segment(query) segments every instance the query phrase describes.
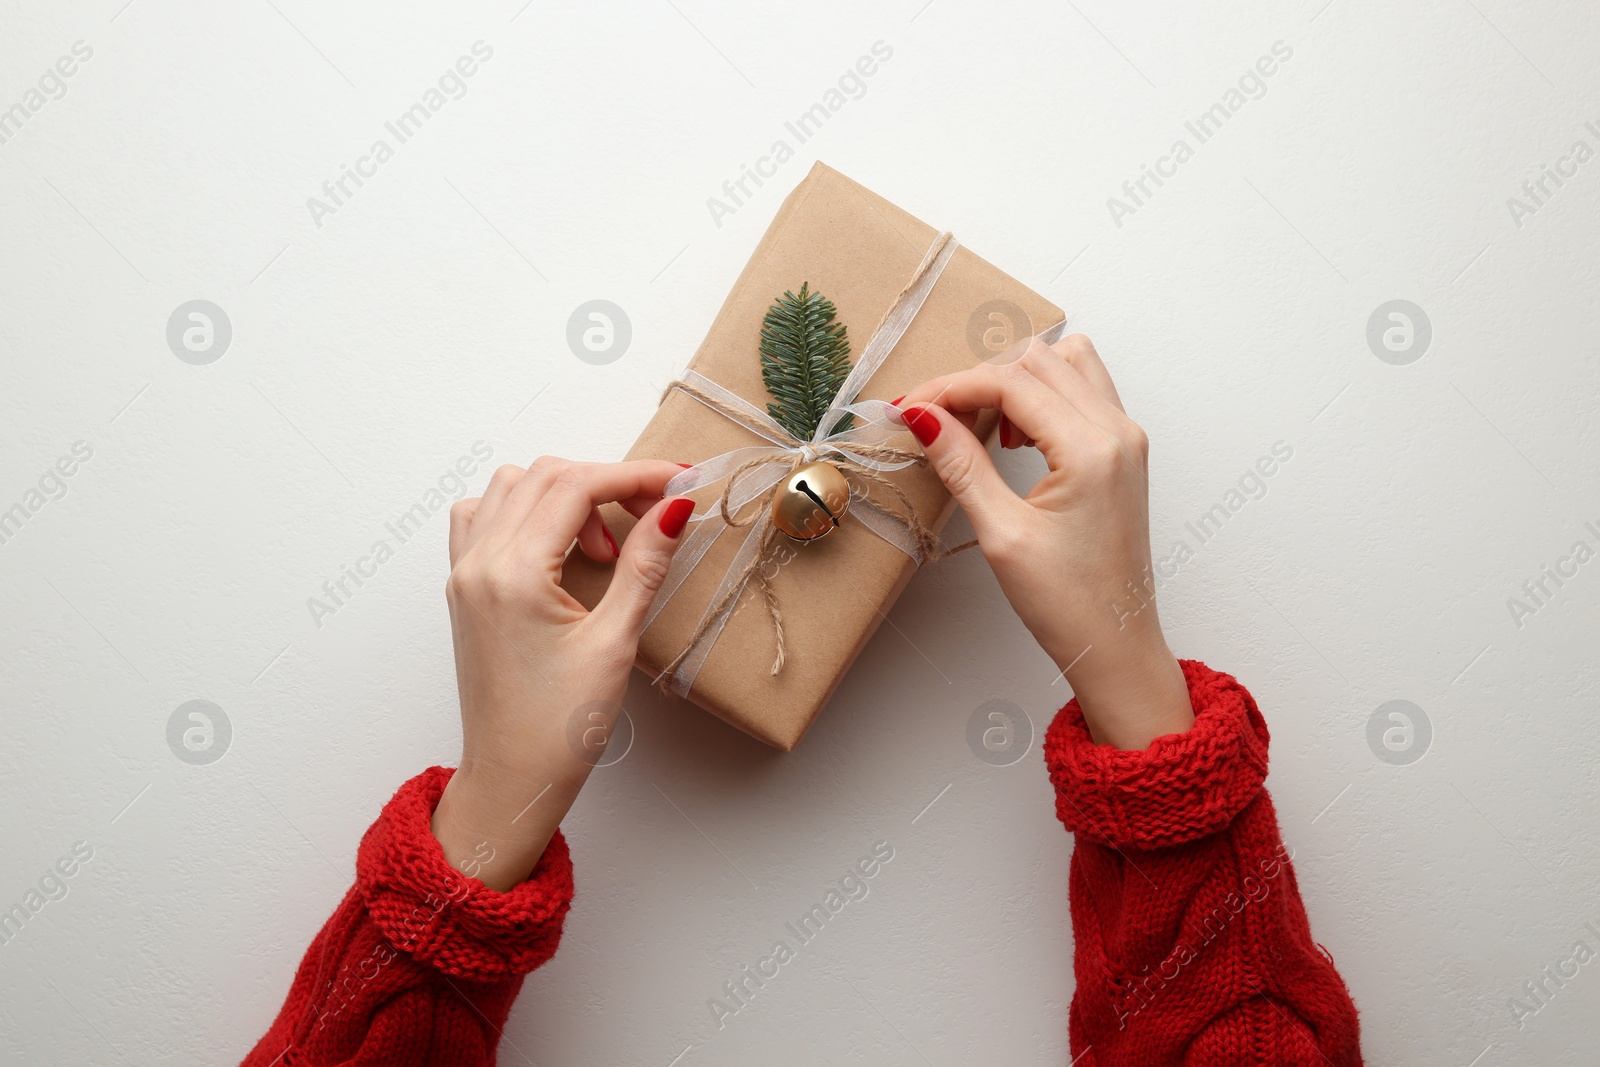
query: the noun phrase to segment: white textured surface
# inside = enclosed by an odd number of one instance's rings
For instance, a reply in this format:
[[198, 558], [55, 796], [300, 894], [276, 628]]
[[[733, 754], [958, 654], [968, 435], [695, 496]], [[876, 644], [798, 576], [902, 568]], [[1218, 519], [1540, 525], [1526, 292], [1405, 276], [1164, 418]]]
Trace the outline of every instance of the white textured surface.
[[[79, 40], [94, 54], [0, 149], [1, 510], [82, 440], [94, 454], [0, 549], [4, 707], [0, 908], [19, 902], [78, 840], [94, 855], [0, 952], [0, 1062], [146, 1065], [236, 1062], [271, 1019], [304, 947], [346, 887], [358, 836], [401, 779], [457, 751], [441, 513], [319, 628], [305, 602], [482, 439], [500, 461], [620, 455], [694, 346], [784, 194], [819, 157], [936, 224], [1061, 303], [1097, 341], [1154, 444], [1153, 534], [1159, 556], [1280, 440], [1294, 455], [1160, 593], [1173, 648], [1236, 673], [1257, 694], [1275, 733], [1272, 788], [1315, 930], [1354, 989], [1371, 1063], [1552, 1065], [1593, 1062], [1600, 965], [1588, 965], [1519, 1029], [1507, 1002], [1600, 922], [1595, 845], [1598, 561], [1586, 564], [1519, 628], [1506, 601], [1600, 525], [1596, 282], [1600, 159], [1588, 163], [1518, 227], [1505, 201], [1580, 138], [1600, 149], [1600, 18], [1589, 5], [1478, 0], [1249, 2], [820, 4], [771, 13], [695, 0], [581, 7], [167, 0], [27, 5], [0, 4], [0, 109], [12, 106]], [[501, 1062], [551, 1064], [1064, 1063], [1071, 980], [1064, 835], [1037, 755], [994, 768], [968, 752], [967, 717], [986, 699], [1015, 700], [1041, 730], [1065, 694], [973, 554], [919, 576], [801, 749], [784, 757], [635, 684], [636, 748], [593, 779], [569, 821], [580, 892], [560, 955], [525, 986]], [[706, 1002], [879, 840], [896, 856], [829, 928], [719, 1032]], [[748, 205], [715, 226], [705, 203], [881, 39], [894, 55]], [[305, 202], [480, 39], [493, 58], [335, 214], [315, 226]], [[1293, 58], [1119, 228], [1107, 203], [1279, 41]], [[596, 368], [567, 351], [567, 315], [593, 297], [625, 307], [635, 334], [623, 360]], [[173, 709], [194, 698], [219, 704], [234, 729], [225, 757], [202, 767], [177, 760], [164, 733]], [[1367, 317], [1397, 297], [1423, 306], [1435, 336], [1420, 362], [1390, 366], [1367, 348]], [[170, 313], [195, 298], [226, 309], [233, 347], [208, 367], [178, 361], [163, 336]], [[1434, 730], [1426, 758], [1400, 767], [1375, 757], [1365, 724], [1391, 698], [1419, 704]], [[1035, 467], [1006, 458], [1019, 485]]]

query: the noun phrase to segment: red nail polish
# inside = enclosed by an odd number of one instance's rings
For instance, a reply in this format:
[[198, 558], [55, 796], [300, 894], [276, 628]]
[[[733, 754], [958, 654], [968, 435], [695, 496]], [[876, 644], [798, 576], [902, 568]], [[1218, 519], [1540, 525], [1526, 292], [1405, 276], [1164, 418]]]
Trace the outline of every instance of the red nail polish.
[[904, 394], [889, 402], [891, 405], [898, 407], [901, 402], [906, 398]]
[[1010, 449], [1016, 447], [1015, 435], [1013, 427], [1009, 419], [1002, 412], [999, 417], [998, 429], [1001, 448]]
[[906, 424], [921, 445], [925, 447], [932, 443], [940, 433], [941, 425], [937, 417], [921, 406], [913, 406], [904, 410], [903, 417]]
[[682, 463], [678, 463], [679, 466], [684, 469], [690, 469], [694, 464]]
[[676, 539], [682, 532], [694, 508], [694, 501], [687, 497], [680, 497], [671, 501], [661, 515], [659, 525], [662, 532], [670, 538]]
[[602, 533], [605, 541], [614, 559], [620, 557], [620, 552], [617, 543], [608, 527], [602, 524]]

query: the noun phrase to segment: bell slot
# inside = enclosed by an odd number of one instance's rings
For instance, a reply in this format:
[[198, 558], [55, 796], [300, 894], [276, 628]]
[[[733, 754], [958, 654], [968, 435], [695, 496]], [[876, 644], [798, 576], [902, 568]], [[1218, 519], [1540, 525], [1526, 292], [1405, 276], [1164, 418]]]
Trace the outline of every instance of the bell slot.
[[795, 484], [795, 488], [807, 496], [820, 508], [826, 513], [836, 528], [840, 525], [839, 520], [823, 500], [810, 488], [805, 479], [801, 478]]

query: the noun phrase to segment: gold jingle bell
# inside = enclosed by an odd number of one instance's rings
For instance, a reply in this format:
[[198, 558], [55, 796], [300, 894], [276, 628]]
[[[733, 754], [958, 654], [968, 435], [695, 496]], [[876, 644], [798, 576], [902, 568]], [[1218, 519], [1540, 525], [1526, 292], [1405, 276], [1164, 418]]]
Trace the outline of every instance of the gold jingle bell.
[[774, 525], [794, 540], [809, 541], [823, 537], [836, 528], [848, 509], [850, 494], [849, 482], [838, 468], [826, 462], [814, 462], [794, 470], [782, 481], [774, 492], [771, 508], [771, 518]]

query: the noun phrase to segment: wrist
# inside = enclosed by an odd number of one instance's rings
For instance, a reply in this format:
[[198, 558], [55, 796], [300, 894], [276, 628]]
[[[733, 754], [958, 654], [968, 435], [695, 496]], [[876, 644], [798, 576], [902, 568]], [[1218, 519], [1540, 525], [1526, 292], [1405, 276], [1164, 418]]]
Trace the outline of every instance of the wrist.
[[1107, 642], [1102, 656], [1094, 655], [1103, 649], [1093, 648], [1067, 676], [1094, 741], [1127, 750], [1145, 749], [1157, 737], [1187, 731], [1194, 723], [1194, 714], [1182, 668], [1158, 631], [1151, 638], [1123, 645]]
[[444, 788], [430, 825], [448, 863], [494, 890], [506, 891], [526, 878], [537, 864], [577, 791], [529, 776], [507, 774], [500, 769], [465, 760]]

